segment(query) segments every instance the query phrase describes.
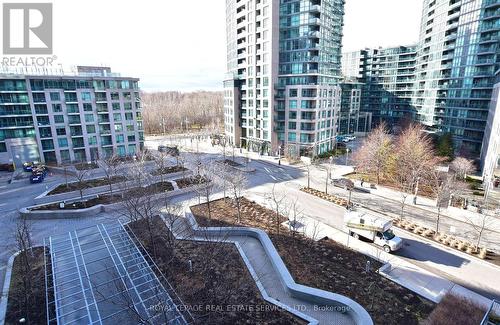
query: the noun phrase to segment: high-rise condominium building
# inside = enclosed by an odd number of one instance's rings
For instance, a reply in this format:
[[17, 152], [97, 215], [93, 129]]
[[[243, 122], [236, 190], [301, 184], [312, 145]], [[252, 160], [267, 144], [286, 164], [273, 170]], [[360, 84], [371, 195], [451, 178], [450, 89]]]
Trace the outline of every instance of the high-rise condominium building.
[[362, 100], [362, 110], [372, 112], [374, 125], [382, 120], [394, 125], [400, 117], [410, 116], [427, 126], [431, 130], [441, 133], [451, 133], [455, 138], [457, 149], [478, 156], [483, 138], [492, 90], [495, 80], [494, 73], [499, 68], [500, 54], [499, 42], [500, 20], [500, 0], [424, 0], [419, 41], [417, 46], [372, 50], [363, 50], [343, 55], [343, 72], [345, 77], [349, 79], [355, 78], [366, 85]]
[[342, 57], [342, 67], [344, 78], [348, 80], [356, 80], [363, 83], [362, 91], [361, 110], [372, 114], [372, 124], [377, 125], [383, 121], [391, 127], [396, 127], [402, 120], [415, 118], [415, 110], [411, 103], [415, 78], [416, 46], [400, 46], [398, 47], [371, 49], [364, 49], [359, 51], [344, 53]]
[[500, 0], [424, 0], [417, 60], [417, 79], [415, 84], [414, 103], [417, 113], [417, 119], [422, 123], [440, 132], [448, 132], [455, 136], [458, 147], [464, 151], [476, 154], [480, 151], [488, 114], [489, 104], [495, 79], [494, 75], [499, 66]]
[[340, 67], [342, 31], [345, 0], [226, 0], [227, 46], [227, 77], [225, 83], [225, 132], [230, 141], [237, 146], [241, 146], [263, 153], [276, 153], [280, 150], [286, 155], [314, 155], [331, 149], [334, 143], [341, 91], [338, 85], [341, 77]]
[[94, 161], [114, 154], [122, 156], [133, 155], [142, 149], [144, 140], [138, 79], [121, 77], [112, 73], [109, 68], [93, 67], [78, 67], [77, 75], [36, 75], [0, 74], [0, 163], [14, 163], [18, 166], [27, 161], [39, 161], [49, 164], [59, 164]]
[[361, 106], [362, 91], [364, 84], [357, 82], [344, 82], [340, 84], [342, 92], [341, 93], [341, 104], [339, 112], [339, 116], [337, 134], [340, 135], [344, 135], [365, 134], [371, 130], [372, 114], [368, 112], [360, 112]]

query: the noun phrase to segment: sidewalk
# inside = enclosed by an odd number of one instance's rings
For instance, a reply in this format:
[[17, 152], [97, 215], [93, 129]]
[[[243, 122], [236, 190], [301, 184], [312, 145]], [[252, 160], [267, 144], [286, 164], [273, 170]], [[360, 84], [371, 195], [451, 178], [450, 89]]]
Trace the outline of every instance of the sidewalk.
[[300, 222], [304, 224], [304, 233], [311, 238], [313, 230], [317, 237], [327, 237], [350, 248], [380, 261], [385, 264], [380, 270], [380, 273], [387, 278], [432, 301], [438, 303], [447, 292], [451, 291], [458, 295], [468, 298], [486, 308], [491, 304], [491, 300], [480, 295], [450, 281], [421, 268], [395, 255], [386, 253], [382, 250], [368, 243], [355, 239], [343, 232], [334, 228], [307, 217], [304, 217]]
[[[471, 221], [475, 224], [481, 224], [484, 215], [468, 210], [452, 207], [441, 209], [440, 213], [443, 217], [447, 217], [453, 219], [463, 222], [470, 223]], [[437, 214], [436, 200], [420, 196], [417, 196], [417, 205], [413, 204], [413, 195], [407, 195], [405, 202], [410, 206], [422, 209]], [[375, 195], [396, 201], [401, 205], [402, 197], [400, 193], [401, 192], [378, 185], [376, 189], [370, 189], [371, 194]], [[490, 217], [487, 221], [486, 228], [491, 230], [500, 231], [500, 218]], [[361, 182], [357, 179], [354, 185], [361, 187]], [[369, 189], [369, 183], [365, 183], [363, 187]]]

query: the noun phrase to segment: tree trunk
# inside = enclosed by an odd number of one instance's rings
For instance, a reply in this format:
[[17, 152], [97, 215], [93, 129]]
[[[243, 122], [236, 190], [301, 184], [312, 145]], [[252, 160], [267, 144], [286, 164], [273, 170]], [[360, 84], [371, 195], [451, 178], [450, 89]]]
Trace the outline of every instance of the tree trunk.
[[440, 213], [441, 209], [439, 205], [438, 208], [436, 223], [436, 233], [440, 232], [439, 231], [440, 217]]

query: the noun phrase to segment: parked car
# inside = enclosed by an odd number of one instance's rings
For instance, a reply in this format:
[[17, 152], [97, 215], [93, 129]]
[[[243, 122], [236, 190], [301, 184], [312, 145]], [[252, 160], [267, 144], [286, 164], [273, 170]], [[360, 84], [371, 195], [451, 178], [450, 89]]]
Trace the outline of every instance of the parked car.
[[44, 179], [47, 176], [48, 170], [45, 166], [39, 166], [32, 169], [32, 174], [35, 175], [43, 175]]
[[25, 172], [29, 172], [32, 171], [33, 165], [33, 163], [31, 162], [26, 162], [24, 163], [23, 164], [23, 169]]
[[158, 147], [158, 151], [162, 153], [166, 152], [167, 150], [167, 146], [163, 145], [159, 145]]
[[40, 173], [38, 173], [30, 176], [30, 183], [34, 184], [35, 183], [42, 183], [44, 179], [44, 175]]
[[336, 179], [332, 179], [332, 184], [335, 186], [345, 189], [346, 190], [355, 188], [354, 187], [354, 183], [352, 180], [345, 178], [334, 178]]

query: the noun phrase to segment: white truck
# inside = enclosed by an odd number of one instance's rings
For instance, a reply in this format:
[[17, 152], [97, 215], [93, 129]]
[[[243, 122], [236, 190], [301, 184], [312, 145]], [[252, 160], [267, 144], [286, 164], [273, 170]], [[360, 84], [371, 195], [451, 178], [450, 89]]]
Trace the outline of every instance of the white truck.
[[344, 223], [350, 235], [357, 239], [363, 237], [373, 242], [377, 245], [382, 247], [385, 252], [389, 253], [397, 250], [401, 248], [403, 243], [402, 239], [394, 235], [391, 229], [392, 227], [392, 221], [388, 221], [368, 214], [355, 211], [347, 211], [344, 217]]

